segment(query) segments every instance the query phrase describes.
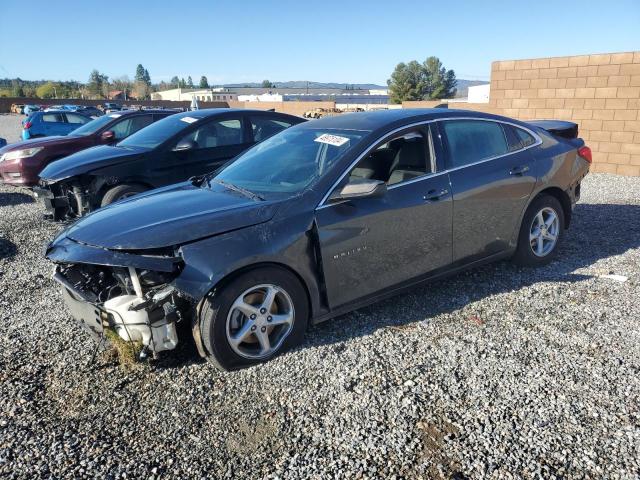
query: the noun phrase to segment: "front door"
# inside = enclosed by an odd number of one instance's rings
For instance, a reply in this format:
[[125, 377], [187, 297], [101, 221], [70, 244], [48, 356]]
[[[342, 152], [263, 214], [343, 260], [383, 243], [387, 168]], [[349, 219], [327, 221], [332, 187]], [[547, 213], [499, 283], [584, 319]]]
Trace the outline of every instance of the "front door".
[[532, 156], [528, 148], [512, 144], [509, 137], [514, 133], [511, 125], [492, 121], [460, 119], [451, 119], [440, 122], [448, 152], [448, 165], [453, 195], [453, 261], [469, 261], [486, 257], [508, 249], [518, 230], [518, 222], [536, 183]]
[[188, 150], [180, 151], [174, 151], [173, 146], [166, 152], [155, 171], [151, 172], [152, 176], [158, 177], [160, 184], [182, 181], [194, 176], [212, 172], [228, 161], [244, 151], [251, 145], [241, 115], [232, 118], [218, 119], [207, 122], [178, 140], [175, 145], [188, 141], [193, 142], [194, 147]]
[[407, 131], [383, 141], [346, 176], [342, 186], [352, 179], [365, 178], [386, 181], [388, 186], [387, 194], [379, 198], [364, 198], [323, 205], [318, 208], [316, 216], [323, 267], [330, 307], [334, 308], [426, 274], [451, 262], [452, 248], [451, 230], [452, 206], [448, 174], [435, 171], [434, 153], [428, 126]]

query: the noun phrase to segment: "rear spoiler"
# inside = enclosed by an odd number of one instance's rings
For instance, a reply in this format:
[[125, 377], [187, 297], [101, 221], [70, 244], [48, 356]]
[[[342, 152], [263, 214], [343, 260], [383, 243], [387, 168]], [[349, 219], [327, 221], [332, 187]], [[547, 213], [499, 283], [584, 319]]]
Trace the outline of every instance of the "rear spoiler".
[[578, 138], [578, 124], [572, 122], [556, 120], [535, 120], [527, 122], [529, 124], [541, 128], [554, 135], [557, 136], [569, 139], [573, 139]]

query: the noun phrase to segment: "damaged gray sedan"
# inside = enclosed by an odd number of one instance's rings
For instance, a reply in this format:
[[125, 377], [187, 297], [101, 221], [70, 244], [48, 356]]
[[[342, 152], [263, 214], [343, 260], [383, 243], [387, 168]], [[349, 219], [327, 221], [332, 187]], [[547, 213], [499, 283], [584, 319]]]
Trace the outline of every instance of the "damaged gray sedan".
[[[417, 283], [438, 278], [489, 261], [511, 257], [522, 265], [537, 266], [550, 262], [557, 253], [580, 192], [580, 182], [589, 171], [591, 152], [578, 137], [577, 125], [566, 122], [525, 122], [481, 113], [450, 110], [389, 110], [331, 117], [291, 127], [256, 146], [219, 171], [115, 203], [84, 217], [60, 234], [47, 248], [46, 257], [56, 263], [56, 276], [72, 315], [99, 336], [110, 328], [125, 340], [142, 342], [145, 355], [175, 348], [184, 332], [194, 340], [200, 354], [220, 368], [228, 371], [264, 361], [301, 341], [308, 324], [320, 322], [397, 293]], [[191, 326], [190, 331], [176, 328], [181, 323]]]

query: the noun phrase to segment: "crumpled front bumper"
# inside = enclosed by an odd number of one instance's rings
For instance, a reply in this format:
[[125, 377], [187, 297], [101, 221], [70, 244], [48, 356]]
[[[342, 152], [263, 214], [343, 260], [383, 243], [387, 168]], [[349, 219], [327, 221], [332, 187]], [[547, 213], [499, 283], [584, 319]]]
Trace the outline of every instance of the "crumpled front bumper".
[[52, 189], [41, 186], [37, 186], [32, 188], [35, 197], [41, 201], [46, 211], [46, 215], [52, 218], [56, 221], [59, 221], [64, 219], [70, 211], [69, 198], [65, 195], [56, 195]]

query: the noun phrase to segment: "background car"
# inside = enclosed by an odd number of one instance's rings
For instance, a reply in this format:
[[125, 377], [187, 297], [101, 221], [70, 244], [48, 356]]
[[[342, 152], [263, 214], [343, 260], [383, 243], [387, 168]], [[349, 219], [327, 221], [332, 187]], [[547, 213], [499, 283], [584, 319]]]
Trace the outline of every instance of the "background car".
[[23, 130], [21, 136], [23, 140], [56, 135], [66, 135], [82, 125], [92, 121], [91, 117], [78, 113], [61, 110], [54, 110], [52, 111], [42, 112], [38, 111], [31, 114], [22, 123]]
[[21, 114], [23, 113], [23, 110], [25, 106], [24, 104], [12, 104], [10, 108], [10, 113]]
[[93, 117], [98, 117], [104, 115], [104, 112], [93, 106], [77, 106], [79, 107], [75, 110], [79, 113]]
[[[142, 130], [113, 146], [103, 146], [79, 152], [51, 164], [40, 173], [41, 181], [38, 193], [43, 199], [46, 207], [56, 220], [79, 216], [116, 201], [154, 188], [185, 180], [192, 176], [203, 175], [216, 169], [249, 147], [291, 126], [306, 121], [300, 117], [274, 112], [240, 109], [209, 109], [174, 114]], [[107, 115], [117, 115], [125, 112], [115, 112]]]
[[34, 186], [38, 184], [40, 171], [48, 164], [64, 157], [93, 146], [115, 144], [148, 125], [173, 113], [172, 111], [158, 110], [149, 110], [145, 111], [124, 111], [106, 115], [80, 126], [65, 136], [52, 136], [28, 140], [12, 144], [6, 148], [0, 149], [0, 181], [8, 185], [23, 186]]
[[121, 105], [117, 103], [109, 102], [105, 102], [103, 105], [103, 109], [105, 113], [111, 112], [114, 111], [119, 111], [123, 109], [122, 105]]
[[22, 111], [24, 114], [25, 115], [29, 115], [40, 110], [40, 106], [31, 104], [27, 104], [26, 106], [25, 104], [22, 110]]
[[555, 258], [579, 196], [581, 182], [590, 170], [591, 152], [577, 135], [577, 125], [569, 122], [524, 122], [485, 113], [438, 109], [406, 109], [351, 114], [326, 118], [294, 126], [252, 148], [213, 175], [150, 192], [107, 207], [77, 222], [48, 246], [47, 257], [58, 264], [56, 276], [73, 315], [98, 333], [106, 323], [125, 340], [140, 340], [151, 352], [174, 349], [179, 340], [175, 323], [185, 319], [200, 354], [222, 369], [233, 370], [264, 361], [302, 340], [308, 323], [318, 323], [390, 296], [423, 281], [434, 281], [464, 268], [511, 257], [520, 265], [541, 267]]

